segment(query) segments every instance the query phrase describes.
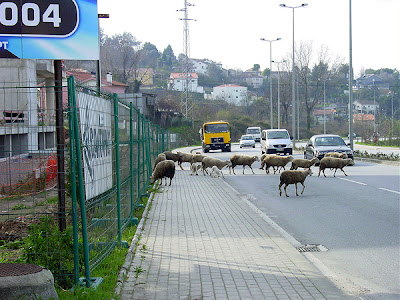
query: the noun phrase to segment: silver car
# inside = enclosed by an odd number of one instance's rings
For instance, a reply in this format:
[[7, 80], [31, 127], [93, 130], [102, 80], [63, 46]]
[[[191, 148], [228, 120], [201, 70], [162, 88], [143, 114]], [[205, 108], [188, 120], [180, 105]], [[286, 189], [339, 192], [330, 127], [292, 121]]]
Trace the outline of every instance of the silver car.
[[239, 142], [240, 148], [245, 147], [251, 147], [255, 148], [255, 140], [254, 140], [252, 135], [242, 135], [240, 139], [240, 144]]
[[340, 136], [331, 134], [326, 134], [322, 135], [313, 135], [307, 143], [306, 148], [304, 154], [304, 159], [311, 159], [317, 156], [320, 161], [324, 156], [327, 152], [333, 152], [346, 153], [349, 158], [353, 159], [353, 152], [351, 149]]

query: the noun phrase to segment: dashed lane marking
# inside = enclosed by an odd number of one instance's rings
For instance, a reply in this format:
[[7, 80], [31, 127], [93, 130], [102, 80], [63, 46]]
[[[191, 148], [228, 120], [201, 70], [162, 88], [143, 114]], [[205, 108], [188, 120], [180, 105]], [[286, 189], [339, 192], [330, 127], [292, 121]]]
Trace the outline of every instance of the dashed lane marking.
[[366, 186], [367, 184], [360, 182], [352, 180], [346, 179], [347, 178], [342, 178], [338, 177], [339, 179], [347, 181], [358, 184]]
[[382, 190], [394, 193], [400, 194], [400, 192], [388, 189], [384, 188], [380, 188], [378, 189]]

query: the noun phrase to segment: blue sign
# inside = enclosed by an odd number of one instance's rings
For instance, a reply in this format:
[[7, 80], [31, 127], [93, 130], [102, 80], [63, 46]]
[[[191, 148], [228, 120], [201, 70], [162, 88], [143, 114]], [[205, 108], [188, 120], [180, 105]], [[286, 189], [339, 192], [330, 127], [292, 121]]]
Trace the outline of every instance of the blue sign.
[[97, 0], [0, 0], [0, 58], [43, 59], [86, 60], [99, 60], [98, 25]]

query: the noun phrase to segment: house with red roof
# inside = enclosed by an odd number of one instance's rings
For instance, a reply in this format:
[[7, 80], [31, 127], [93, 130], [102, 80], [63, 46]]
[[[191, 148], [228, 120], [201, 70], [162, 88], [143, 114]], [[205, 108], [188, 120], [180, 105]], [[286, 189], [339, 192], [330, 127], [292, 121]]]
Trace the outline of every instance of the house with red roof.
[[[169, 78], [168, 81], [168, 90], [173, 90], [182, 92], [186, 90], [186, 85], [188, 85], [188, 89], [190, 92], [203, 93], [204, 93], [204, 89], [203, 87], [198, 85], [198, 81], [199, 77], [196, 73], [189, 73], [189, 75], [186, 81], [186, 74], [184, 73], [171, 73]], [[186, 83], [188, 80], [188, 84]]]

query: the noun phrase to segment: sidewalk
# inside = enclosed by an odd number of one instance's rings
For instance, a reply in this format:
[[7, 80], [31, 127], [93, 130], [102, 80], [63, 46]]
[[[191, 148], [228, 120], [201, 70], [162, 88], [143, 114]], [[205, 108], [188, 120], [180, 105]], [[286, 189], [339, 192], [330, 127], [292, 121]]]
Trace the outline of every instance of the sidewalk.
[[244, 200], [244, 195], [240, 195], [222, 179], [208, 176], [190, 176], [188, 170], [177, 170], [171, 186], [160, 186], [160, 192], [155, 194], [134, 257], [129, 263], [128, 272], [120, 293], [121, 299], [247, 299], [353, 299], [344, 294], [336, 287], [312, 264], [285, 239], [267, 223], [261, 215]]

